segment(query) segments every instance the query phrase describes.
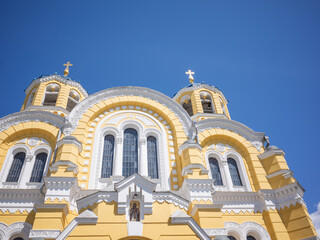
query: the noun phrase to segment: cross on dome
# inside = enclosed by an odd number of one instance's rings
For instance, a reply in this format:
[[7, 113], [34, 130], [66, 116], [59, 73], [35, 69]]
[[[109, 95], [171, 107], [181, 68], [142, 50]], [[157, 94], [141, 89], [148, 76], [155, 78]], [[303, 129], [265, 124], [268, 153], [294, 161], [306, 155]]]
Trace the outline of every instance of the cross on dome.
[[64, 72], [64, 76], [67, 76], [69, 73], [69, 66], [73, 66], [73, 63], [72, 65], [69, 61], [65, 64], [62, 65], [67, 67], [65, 68]]
[[194, 81], [194, 80], [193, 76], [191, 75], [196, 74], [190, 70], [186, 71], [188, 72], [184, 72], [188, 75], [189, 75], [189, 80], [192, 85]]

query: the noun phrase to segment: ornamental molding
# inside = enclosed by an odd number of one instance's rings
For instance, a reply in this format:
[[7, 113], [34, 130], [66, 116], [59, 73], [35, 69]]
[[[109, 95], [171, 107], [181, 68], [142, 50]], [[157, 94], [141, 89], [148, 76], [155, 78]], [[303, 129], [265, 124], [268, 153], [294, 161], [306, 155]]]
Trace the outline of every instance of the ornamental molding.
[[12, 126], [17, 125], [20, 123], [33, 122], [42, 122], [47, 123], [56, 127], [60, 129], [64, 126], [64, 118], [55, 114], [49, 112], [41, 111], [24, 111], [22, 112], [14, 113], [4, 117], [0, 119], [0, 132], [1, 132], [7, 129]]
[[258, 150], [256, 151], [261, 152], [261, 149], [263, 145], [262, 142], [258, 141], [253, 141], [249, 143], [253, 144], [251, 145], [253, 146]]
[[23, 239], [28, 239], [29, 233], [32, 228], [32, 225], [28, 223], [24, 222], [15, 222], [17, 223], [13, 223], [10, 225], [9, 226], [4, 223], [0, 223], [0, 239], [9, 239], [13, 236], [15, 235], [25, 238]]
[[185, 179], [180, 190], [180, 194], [187, 199], [191, 201], [195, 201], [193, 200], [200, 201], [207, 201], [212, 202], [212, 198], [213, 184], [214, 180], [212, 179]]
[[203, 230], [205, 231], [208, 236], [213, 237], [221, 235], [227, 236], [227, 232], [226, 228], [204, 228]]
[[189, 206], [189, 201], [171, 192], [154, 192], [153, 194], [153, 198], [154, 202], [162, 203], [164, 202], [171, 203], [178, 207], [187, 211]]
[[157, 102], [165, 106], [175, 113], [176, 117], [179, 119], [183, 126], [186, 135], [188, 135], [188, 129], [191, 127], [192, 123], [191, 119], [187, 112], [177, 103], [167, 96], [157, 91], [151, 89], [140, 87], [135, 87], [130, 86], [126, 87], [119, 87], [107, 89], [91, 95], [87, 98], [82, 101], [71, 111], [69, 116], [65, 118], [68, 120], [67, 125], [64, 129], [64, 133], [69, 136], [76, 128], [80, 119], [82, 118], [82, 116], [88, 109], [102, 101], [112, 98], [124, 96], [136, 96], [149, 99]]
[[212, 201], [216, 204], [221, 204], [221, 211], [225, 213], [228, 212], [228, 213], [235, 212], [233, 213], [247, 212], [261, 212], [265, 211], [278, 209], [279, 210], [292, 205], [294, 206], [298, 203], [306, 206], [303, 197], [304, 191], [300, 185], [296, 182], [277, 189], [268, 190], [264, 189], [257, 192], [225, 192], [216, 191], [212, 193]]
[[195, 148], [199, 150], [201, 153], [202, 149], [201, 145], [194, 141], [194, 143], [192, 140], [188, 140], [186, 141], [179, 147], [179, 151], [178, 152], [181, 157], [181, 153], [182, 154], [184, 150], [191, 148]]
[[78, 153], [80, 154], [82, 150], [82, 143], [73, 136], [67, 136], [63, 138], [57, 142], [57, 146], [58, 148], [63, 145], [66, 144], [71, 144], [75, 145], [78, 149]]
[[211, 239], [203, 229], [197, 224], [193, 218], [182, 211], [180, 210], [178, 210], [175, 212], [170, 216], [171, 224], [184, 224], [188, 225], [201, 240], [211, 240]]
[[292, 177], [293, 177], [293, 172], [291, 170], [287, 169], [283, 169], [278, 171], [277, 171], [270, 174], [265, 177], [270, 178], [271, 178], [281, 175], [286, 179]]
[[251, 142], [255, 142], [255, 145], [257, 145], [257, 142], [260, 142], [262, 147], [264, 142], [264, 138], [265, 134], [260, 132], [255, 132], [251, 129], [243, 124], [239, 122], [227, 119], [206, 119], [196, 123], [196, 126], [198, 130], [198, 134], [206, 130], [211, 129], [225, 129], [236, 133], [242, 136], [246, 139]]
[[200, 172], [202, 174], [208, 174], [209, 170], [208, 170], [201, 164], [191, 164], [187, 166], [182, 169], [181, 174], [183, 176], [185, 176], [189, 174], [193, 174], [193, 169], [201, 169]]
[[39, 204], [39, 203], [43, 202], [44, 198], [43, 194], [42, 194], [40, 189], [0, 189], [0, 209], [3, 213], [7, 211], [11, 213], [14, 213], [18, 211], [21, 213], [25, 211], [30, 212], [35, 209], [34, 208], [35, 204]]
[[78, 172], [78, 166], [72, 162], [70, 161], [62, 160], [60, 160], [51, 165], [51, 167], [49, 168], [51, 172], [57, 172], [60, 165], [61, 166], [67, 166], [66, 172], [67, 170], [67, 172], [71, 172], [71, 171], [75, 174], [79, 173]]
[[277, 148], [266, 148], [268, 149], [257, 157], [261, 160], [263, 160], [272, 156], [280, 155], [285, 156], [285, 152], [281, 149]]
[[221, 95], [223, 99], [226, 104], [228, 103], [228, 101], [225, 97], [221, 91], [213, 86], [211, 86], [207, 84], [202, 84], [204, 83], [199, 84], [195, 83], [195, 84], [190, 85], [184, 88], [180, 89], [178, 93], [176, 93], [172, 99], [175, 100], [183, 93], [192, 91], [203, 88], [210, 90], [217, 93]]
[[88, 95], [88, 94], [86, 90], [81, 86], [81, 84], [72, 80], [70, 80], [60, 76], [61, 75], [51, 75], [43, 77], [34, 80], [25, 91], [27, 95], [34, 87], [34, 86], [40, 83], [47, 82], [47, 81], [56, 80], [69, 86], [71, 86], [77, 88], [86, 98]]
[[236, 235], [241, 240], [243, 240], [247, 239], [247, 235], [253, 235], [255, 238], [263, 240], [271, 240], [271, 238], [267, 230], [259, 224], [254, 222], [249, 221], [241, 224], [234, 222], [225, 222], [224, 225], [227, 231], [227, 234], [232, 236]]
[[109, 203], [113, 201], [115, 201], [116, 202], [118, 197], [117, 196], [117, 192], [113, 191], [99, 191], [92, 194], [82, 197], [77, 200], [77, 206], [79, 211], [82, 209], [84, 209], [96, 203], [104, 202]]
[[33, 239], [40, 238], [51, 239], [55, 239], [59, 236], [60, 232], [60, 230], [31, 230], [29, 236], [29, 238]]

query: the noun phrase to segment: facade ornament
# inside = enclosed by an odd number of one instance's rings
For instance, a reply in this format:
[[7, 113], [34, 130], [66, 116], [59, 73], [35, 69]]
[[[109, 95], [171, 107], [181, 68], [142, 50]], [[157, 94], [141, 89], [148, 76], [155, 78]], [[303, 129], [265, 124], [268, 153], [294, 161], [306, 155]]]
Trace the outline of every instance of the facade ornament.
[[33, 154], [27, 154], [25, 158], [27, 162], [31, 162], [33, 160], [34, 156]]
[[28, 145], [32, 147], [33, 147], [39, 144], [41, 140], [37, 137], [33, 137], [28, 140]]
[[263, 145], [262, 142], [258, 141], [254, 141], [250, 143], [260, 152]]

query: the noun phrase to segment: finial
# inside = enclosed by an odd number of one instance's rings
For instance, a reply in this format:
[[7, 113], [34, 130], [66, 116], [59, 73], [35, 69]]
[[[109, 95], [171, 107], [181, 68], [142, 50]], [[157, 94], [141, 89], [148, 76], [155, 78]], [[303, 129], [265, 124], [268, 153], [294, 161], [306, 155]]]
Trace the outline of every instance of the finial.
[[189, 80], [192, 85], [194, 83], [194, 79], [192, 75], [195, 74], [195, 73], [190, 70], [189, 69], [186, 73], [188, 76], [189, 74]]
[[64, 71], [64, 76], [66, 77], [69, 73], [69, 66], [73, 66], [73, 63], [72, 65], [69, 61], [65, 64], [62, 65], [66, 66], [65, 70]]

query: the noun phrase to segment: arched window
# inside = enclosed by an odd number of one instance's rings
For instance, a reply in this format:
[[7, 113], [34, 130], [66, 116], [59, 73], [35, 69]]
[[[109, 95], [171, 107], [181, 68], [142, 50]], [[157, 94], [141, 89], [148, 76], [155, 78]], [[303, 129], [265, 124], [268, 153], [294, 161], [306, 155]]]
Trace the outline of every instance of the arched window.
[[214, 185], [223, 185], [221, 174], [219, 166], [217, 159], [213, 158], [209, 158], [209, 163], [212, 176], [212, 179], [214, 179]]
[[13, 162], [9, 171], [9, 173], [7, 177], [6, 182], [18, 182], [23, 165], [25, 160], [26, 155], [24, 152], [20, 152], [14, 155], [14, 157]]
[[210, 94], [206, 92], [202, 92], [201, 94], [200, 92], [200, 96], [203, 110], [204, 113], [214, 113], [215, 111], [212, 101], [211, 95]]
[[70, 111], [77, 105], [80, 100], [80, 96], [79, 95], [75, 90], [71, 90], [69, 94], [67, 106], [67, 110]]
[[17, 237], [12, 240], [24, 240], [24, 239], [20, 237]]
[[150, 135], [147, 139], [147, 149], [148, 167], [148, 176], [153, 179], [158, 179], [158, 168], [157, 149], [157, 141], [155, 137], [151, 136]]
[[234, 186], [242, 186], [242, 184], [240, 176], [238, 169], [237, 164], [235, 160], [231, 158], [228, 158], [227, 160], [230, 173], [232, 181]]
[[246, 239], [249, 240], [256, 240], [256, 238], [250, 235], [249, 236], [248, 235]]
[[182, 104], [182, 106], [187, 112], [191, 117], [193, 114], [193, 112], [192, 105], [190, 97], [189, 99], [185, 99]]
[[57, 84], [49, 84], [46, 88], [45, 97], [43, 102], [43, 106], [55, 106], [58, 96], [60, 88], [61, 87]]
[[236, 238], [232, 236], [228, 236], [228, 239], [231, 240], [236, 240]]
[[126, 178], [135, 173], [138, 173], [138, 134], [136, 130], [131, 128], [129, 128], [124, 131], [123, 153], [123, 176]]
[[114, 152], [114, 136], [110, 135], [106, 135], [104, 139], [103, 158], [102, 163], [101, 174], [101, 178], [109, 178], [111, 175], [112, 177], [113, 160]]
[[30, 182], [41, 182], [41, 181], [43, 174], [47, 158], [47, 153], [41, 153], [37, 154], [34, 165], [30, 180]]

